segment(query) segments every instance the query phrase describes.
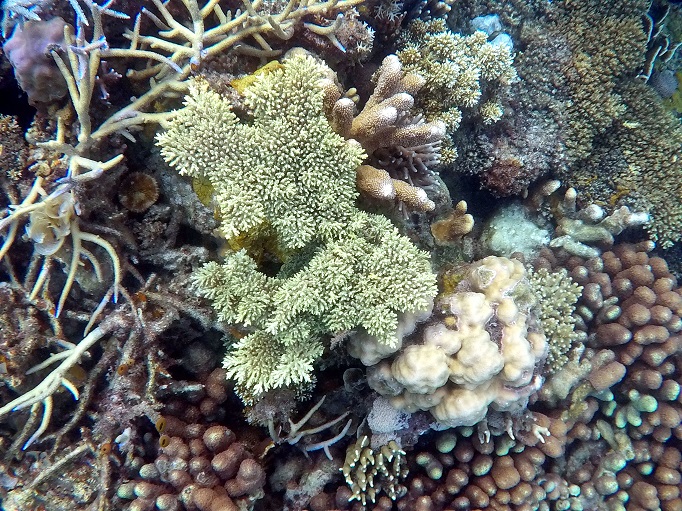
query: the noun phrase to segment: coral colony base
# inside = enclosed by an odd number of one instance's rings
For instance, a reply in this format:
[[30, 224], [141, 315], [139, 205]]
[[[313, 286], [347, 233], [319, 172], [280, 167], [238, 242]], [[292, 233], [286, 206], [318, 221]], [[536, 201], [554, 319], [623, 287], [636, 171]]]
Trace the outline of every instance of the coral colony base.
[[682, 6], [667, 0], [154, 0], [3, 0], [0, 84], [0, 508], [4, 511], [682, 511], [682, 248], [682, 131], [680, 127]]

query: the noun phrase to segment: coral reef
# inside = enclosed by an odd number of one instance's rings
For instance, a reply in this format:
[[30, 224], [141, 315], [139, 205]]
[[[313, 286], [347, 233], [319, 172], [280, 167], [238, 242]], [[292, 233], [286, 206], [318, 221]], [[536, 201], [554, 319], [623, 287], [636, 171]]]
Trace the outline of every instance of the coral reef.
[[[462, 170], [480, 175], [482, 184], [499, 196], [523, 194], [533, 182], [544, 174], [553, 174], [577, 189], [583, 200], [596, 203], [611, 211], [623, 205], [652, 214], [648, 226], [652, 236], [666, 248], [679, 239], [679, 210], [666, 197], [679, 194], [678, 164], [680, 141], [679, 122], [667, 112], [650, 87], [644, 86], [636, 76], [643, 65], [648, 33], [642, 23], [648, 2], [631, 0], [608, 5], [598, 1], [582, 0], [578, 2], [557, 2], [548, 7], [543, 15], [524, 26], [520, 35], [525, 48], [515, 64], [521, 81], [512, 86], [514, 116], [467, 144], [467, 161], [462, 161]], [[653, 176], [664, 181], [664, 187], [647, 181]]]
[[471, 0], [183, 1], [5, 0], [0, 78], [0, 507], [8, 511], [553, 511], [680, 511], [682, 475], [682, 294], [680, 276], [680, 124], [666, 109], [675, 108], [679, 56], [675, 56], [682, 10], [667, 0]]
[[126, 509], [131, 510], [156, 508], [160, 510], [175, 506], [180, 502], [187, 509], [194, 508], [210, 510], [237, 510], [258, 499], [265, 480], [265, 472], [243, 444], [235, 441], [235, 433], [223, 426], [211, 426], [206, 428], [199, 424], [187, 425], [166, 423], [163, 427], [164, 435], [161, 439], [162, 446], [153, 462], [142, 465], [139, 469], [140, 479], [124, 483], [117, 490], [117, 497], [132, 501]]

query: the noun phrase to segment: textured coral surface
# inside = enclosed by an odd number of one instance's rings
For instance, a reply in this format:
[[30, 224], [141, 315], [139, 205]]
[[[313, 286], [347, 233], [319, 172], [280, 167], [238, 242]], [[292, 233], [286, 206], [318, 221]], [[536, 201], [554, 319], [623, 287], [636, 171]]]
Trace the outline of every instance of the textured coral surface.
[[682, 278], [679, 86], [682, 4], [669, 0], [292, 0], [119, 0], [7, 0], [2, 3], [3, 52], [0, 56], [0, 509], [20, 511], [682, 511]]

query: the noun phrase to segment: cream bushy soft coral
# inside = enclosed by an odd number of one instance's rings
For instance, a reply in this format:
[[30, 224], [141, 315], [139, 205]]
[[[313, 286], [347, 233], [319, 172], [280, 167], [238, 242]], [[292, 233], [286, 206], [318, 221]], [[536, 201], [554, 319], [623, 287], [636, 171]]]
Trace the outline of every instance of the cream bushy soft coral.
[[224, 362], [230, 376], [237, 380], [239, 392], [247, 401], [272, 388], [310, 381], [314, 363], [324, 350], [324, 337], [359, 330], [386, 346], [395, 342], [399, 316], [429, 308], [437, 288], [428, 253], [419, 250], [384, 217], [363, 213], [356, 208], [355, 172], [364, 155], [357, 143], [345, 140], [335, 133], [324, 115], [322, 78], [330, 71], [311, 57], [298, 54], [284, 61], [280, 69], [261, 75], [244, 92], [254, 123], [241, 122], [232, 112], [229, 101], [211, 90], [201, 81], [194, 82], [185, 107], [169, 123], [168, 131], [158, 137], [163, 156], [186, 175], [207, 179], [214, 189], [224, 236], [232, 237], [264, 224], [272, 228], [280, 249], [288, 256], [277, 276], [265, 276], [245, 251], [228, 254], [222, 264], [211, 262], [194, 274], [198, 293], [212, 300], [221, 320], [244, 325], [250, 333], [234, 343]]

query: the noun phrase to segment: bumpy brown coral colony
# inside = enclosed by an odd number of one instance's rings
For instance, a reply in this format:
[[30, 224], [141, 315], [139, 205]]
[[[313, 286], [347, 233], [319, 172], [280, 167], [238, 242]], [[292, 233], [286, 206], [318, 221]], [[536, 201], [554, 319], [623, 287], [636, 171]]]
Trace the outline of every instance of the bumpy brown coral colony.
[[164, 0], [4, 0], [0, 62], [0, 509], [18, 511], [682, 511], [682, 168], [681, 140], [682, 3], [671, 0]]

